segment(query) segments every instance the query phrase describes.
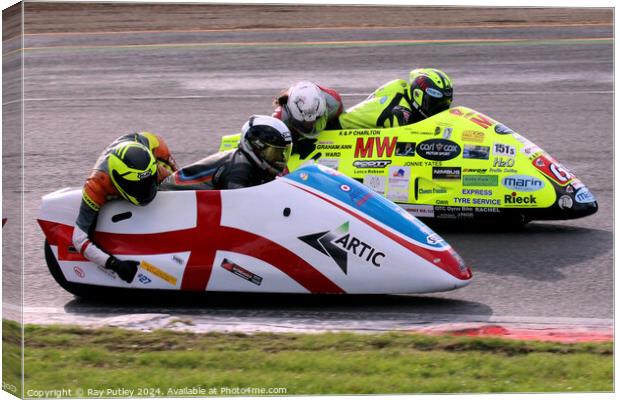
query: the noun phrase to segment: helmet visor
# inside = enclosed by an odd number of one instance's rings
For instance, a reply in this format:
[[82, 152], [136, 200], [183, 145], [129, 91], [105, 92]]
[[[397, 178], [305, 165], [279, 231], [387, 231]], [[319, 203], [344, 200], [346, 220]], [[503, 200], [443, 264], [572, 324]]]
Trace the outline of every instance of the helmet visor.
[[425, 107], [423, 107], [428, 117], [436, 114], [448, 109], [450, 106], [452, 101], [452, 97], [445, 96], [440, 99], [434, 98], [428, 95], [425, 95]]
[[292, 146], [277, 146], [268, 144], [261, 152], [261, 157], [269, 164], [273, 167], [279, 172], [283, 172], [286, 167], [292, 151]]
[[114, 175], [114, 179], [118, 185], [118, 189], [123, 192], [123, 196], [135, 204], [141, 206], [147, 205], [149, 203], [154, 199], [157, 191], [157, 174], [153, 174], [146, 178], [138, 180], [127, 180], [116, 171], [111, 171]]

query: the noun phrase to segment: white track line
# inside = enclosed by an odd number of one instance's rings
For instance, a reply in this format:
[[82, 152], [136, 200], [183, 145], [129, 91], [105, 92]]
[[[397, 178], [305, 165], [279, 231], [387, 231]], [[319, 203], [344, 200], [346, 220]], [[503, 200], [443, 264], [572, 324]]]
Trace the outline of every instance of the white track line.
[[[310, 310], [300, 312], [298, 316], [277, 317], [269, 315], [271, 311], [265, 311], [265, 317], [251, 309], [248, 316], [233, 314], [227, 315], [227, 309], [215, 309], [208, 311], [184, 308], [152, 310], [138, 306], [135, 313], [128, 313], [121, 310], [110, 310], [104, 307], [85, 307], [68, 312], [63, 307], [23, 307], [23, 318], [25, 323], [63, 323], [93, 326], [114, 326], [144, 329], [155, 329], [168, 326], [177, 319], [190, 320], [193, 326], [202, 331], [218, 330], [287, 331], [315, 331], [319, 330], [374, 331], [405, 330], [416, 328], [459, 323], [475, 323], [509, 325], [514, 327], [546, 329], [557, 328], [572, 330], [588, 329], [601, 330], [613, 330], [614, 319], [596, 318], [544, 317], [453, 314], [414, 313], [400, 312], [386, 314], [380, 319], [369, 318], [378, 314], [373, 311], [346, 312], [342, 311], [325, 311], [317, 312]], [[4, 305], [5, 318], [15, 314], [17, 309], [10, 311]]]
[[[23, 102], [68, 101], [100, 101], [123, 100], [184, 100], [207, 99], [240, 98], [262, 98], [269, 97], [269, 95], [251, 94], [242, 95], [228, 94], [220, 95], [199, 95], [177, 96], [135, 96], [129, 97], [125, 96], [113, 97], [89, 97], [79, 98], [81, 97], [67, 98], [54, 97], [46, 98], [25, 98]], [[614, 94], [614, 90], [603, 90], [599, 91], [516, 91], [512, 92], [504, 91], [500, 93], [496, 91], [494, 92], [459, 92], [457, 96], [469, 96], [473, 95], [480, 96], [486, 96], [499, 95], [503, 96], [510, 95], [551, 95], [586, 94]], [[369, 92], [361, 93], [342, 93], [342, 97], [351, 97], [368, 96]], [[7, 102], [1, 104], [6, 105], [21, 102], [21, 100]]]

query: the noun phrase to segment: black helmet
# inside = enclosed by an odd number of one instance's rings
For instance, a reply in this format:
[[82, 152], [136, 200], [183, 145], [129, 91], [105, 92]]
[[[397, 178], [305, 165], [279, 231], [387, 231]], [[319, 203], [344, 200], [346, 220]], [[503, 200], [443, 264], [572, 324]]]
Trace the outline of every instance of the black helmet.
[[292, 140], [290, 132], [287, 126], [280, 120], [273, 117], [260, 115], [254, 115], [246, 122], [242, 128], [242, 136], [239, 145], [242, 151], [256, 163], [261, 168], [273, 175], [277, 175], [283, 172], [287, 165], [292, 149]]
[[155, 196], [157, 191], [157, 162], [151, 151], [145, 146], [137, 142], [129, 141], [125, 141], [118, 144], [111, 149], [108, 158], [108, 169], [112, 182], [123, 198], [136, 205], [143, 206], [151, 202]]
[[410, 73], [410, 89], [412, 106], [422, 114], [426, 118], [436, 114], [449, 108], [453, 98], [453, 87], [452, 80], [443, 72], [437, 69], [428, 68], [414, 69]]

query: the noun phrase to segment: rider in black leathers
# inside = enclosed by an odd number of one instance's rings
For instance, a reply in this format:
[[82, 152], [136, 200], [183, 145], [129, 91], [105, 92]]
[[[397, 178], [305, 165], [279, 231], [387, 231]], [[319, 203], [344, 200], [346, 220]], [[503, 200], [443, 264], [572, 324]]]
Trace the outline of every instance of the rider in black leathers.
[[158, 190], [178, 190], [235, 189], [253, 186], [268, 182], [284, 172], [291, 153], [292, 143], [290, 131], [283, 122], [278, 119], [268, 116], [253, 116], [243, 125], [240, 143], [237, 149], [214, 154], [183, 168], [166, 178]]

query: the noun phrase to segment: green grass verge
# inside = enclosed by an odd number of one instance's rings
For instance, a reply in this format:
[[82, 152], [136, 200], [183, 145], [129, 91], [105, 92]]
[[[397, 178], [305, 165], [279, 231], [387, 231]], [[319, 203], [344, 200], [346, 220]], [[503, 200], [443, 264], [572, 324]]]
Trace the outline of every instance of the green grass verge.
[[21, 374], [22, 370], [21, 359], [22, 355], [21, 352], [21, 324], [10, 320], [2, 320], [2, 372], [3, 390], [15, 395], [21, 397]]
[[[199, 334], [165, 331], [143, 332], [109, 328], [92, 330], [69, 326], [29, 326], [25, 328], [26, 341], [25, 360], [25, 393], [34, 390], [67, 389], [82, 389], [82, 396], [89, 396], [87, 389], [125, 388], [134, 390], [133, 395], [180, 395], [170, 389], [198, 387], [222, 394], [219, 388], [259, 388], [284, 387], [287, 395], [310, 394], [520, 392], [577, 391], [613, 391], [613, 343], [562, 344], [486, 338], [442, 337], [399, 333], [377, 334], [330, 333], [320, 334], [231, 334], [217, 333]], [[139, 388], [150, 388], [157, 391], [139, 392]], [[103, 392], [106, 397], [121, 393]]]

